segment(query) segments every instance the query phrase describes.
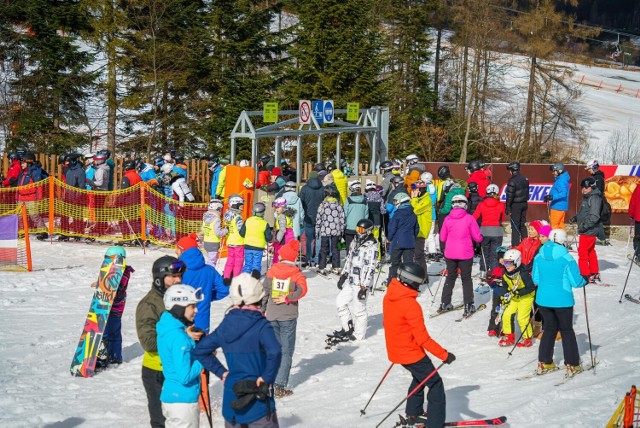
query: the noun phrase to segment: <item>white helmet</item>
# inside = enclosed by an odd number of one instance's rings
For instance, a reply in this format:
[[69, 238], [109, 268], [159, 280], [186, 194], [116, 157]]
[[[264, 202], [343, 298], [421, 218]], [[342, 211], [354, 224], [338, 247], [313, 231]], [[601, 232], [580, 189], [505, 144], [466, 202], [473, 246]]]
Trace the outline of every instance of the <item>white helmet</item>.
[[296, 183], [292, 181], [288, 181], [285, 183], [284, 190], [287, 191], [295, 191], [296, 189]]
[[165, 309], [170, 310], [176, 305], [185, 307], [191, 304], [195, 304], [203, 300], [203, 295], [200, 288], [196, 289], [188, 285], [181, 284], [177, 284], [168, 288], [165, 292], [163, 299]]
[[591, 169], [595, 171], [599, 169], [599, 164], [597, 160], [594, 159], [587, 162], [586, 167], [587, 169]]
[[553, 242], [562, 245], [567, 241], [567, 234], [565, 230], [561, 229], [553, 229], [549, 234], [548, 239]]
[[508, 261], [512, 262], [515, 266], [515, 267], [519, 267], [521, 263], [521, 253], [519, 250], [513, 249], [508, 249], [504, 254], [503, 258], [505, 262]]
[[366, 179], [365, 186], [365, 190], [367, 191], [371, 191], [376, 190], [376, 183], [373, 181], [369, 179]]
[[499, 191], [499, 187], [495, 184], [489, 184], [486, 189], [486, 193], [489, 194], [498, 194], [500, 190]]
[[393, 204], [399, 205], [399, 204], [410, 201], [410, 197], [407, 193], [401, 192], [395, 195], [393, 199]]
[[171, 163], [164, 163], [161, 168], [162, 172], [166, 174], [172, 173], [170, 172], [172, 171], [174, 165]]
[[466, 209], [467, 207], [468, 201], [465, 195], [454, 195], [452, 199], [452, 207], [455, 208], [461, 208]]
[[265, 294], [264, 289], [259, 279], [254, 278], [251, 274], [244, 272], [233, 278], [229, 291], [232, 303], [237, 306], [260, 303]]
[[433, 175], [429, 172], [425, 172], [421, 174], [420, 179], [424, 182], [428, 184], [430, 184], [431, 183], [433, 179]]
[[361, 182], [358, 180], [354, 180], [349, 182], [349, 189], [352, 191], [359, 190], [357, 191], [361, 190]]
[[236, 194], [233, 194], [229, 196], [228, 201], [230, 207], [234, 209], [239, 209], [239, 207], [245, 204], [245, 203], [241, 196], [240, 196]]
[[407, 163], [411, 165], [416, 163], [419, 161], [419, 157], [418, 156], [414, 154], [411, 154], [407, 156], [405, 160]]
[[214, 211], [221, 211], [223, 208], [223, 202], [217, 199], [211, 199], [208, 205], [208, 209]]
[[244, 159], [240, 161], [239, 164], [240, 167], [246, 167], [250, 166], [250, 162], [248, 160]]

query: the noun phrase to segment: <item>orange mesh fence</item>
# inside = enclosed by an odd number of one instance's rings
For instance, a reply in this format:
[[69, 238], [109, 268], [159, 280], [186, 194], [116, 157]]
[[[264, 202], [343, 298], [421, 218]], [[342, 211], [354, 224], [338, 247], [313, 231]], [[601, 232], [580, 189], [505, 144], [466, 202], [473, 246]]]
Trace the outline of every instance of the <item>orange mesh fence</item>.
[[616, 410], [606, 425], [607, 428], [636, 428], [640, 427], [640, 395], [637, 394], [636, 386], [634, 385], [621, 401]]
[[29, 238], [28, 219], [26, 206], [22, 204], [12, 211], [0, 214], [0, 270], [5, 271], [32, 271], [32, 265]]

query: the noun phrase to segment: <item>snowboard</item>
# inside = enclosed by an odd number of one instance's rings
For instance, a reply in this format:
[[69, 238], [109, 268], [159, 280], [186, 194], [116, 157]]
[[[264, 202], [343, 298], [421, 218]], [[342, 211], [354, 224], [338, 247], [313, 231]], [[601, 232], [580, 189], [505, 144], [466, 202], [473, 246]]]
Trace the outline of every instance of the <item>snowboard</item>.
[[99, 272], [96, 290], [92, 298], [84, 326], [70, 368], [70, 373], [75, 376], [82, 377], [92, 377], [95, 373], [97, 359], [103, 335], [111, 308], [126, 265], [124, 257], [105, 257]]

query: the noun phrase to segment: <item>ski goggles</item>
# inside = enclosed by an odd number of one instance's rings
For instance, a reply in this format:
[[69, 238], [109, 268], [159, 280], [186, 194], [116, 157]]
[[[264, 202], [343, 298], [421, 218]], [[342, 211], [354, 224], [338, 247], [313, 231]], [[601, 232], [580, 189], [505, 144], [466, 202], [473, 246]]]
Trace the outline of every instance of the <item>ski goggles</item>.
[[170, 275], [176, 274], [183, 273], [186, 271], [186, 264], [179, 260], [171, 264], [160, 269], [160, 273], [162, 273]]
[[504, 266], [506, 267], [511, 266], [515, 266], [515, 262], [509, 260], [505, 260], [503, 263]]
[[367, 233], [367, 229], [366, 228], [361, 226], [357, 226], [356, 228], [356, 232], [360, 235]]

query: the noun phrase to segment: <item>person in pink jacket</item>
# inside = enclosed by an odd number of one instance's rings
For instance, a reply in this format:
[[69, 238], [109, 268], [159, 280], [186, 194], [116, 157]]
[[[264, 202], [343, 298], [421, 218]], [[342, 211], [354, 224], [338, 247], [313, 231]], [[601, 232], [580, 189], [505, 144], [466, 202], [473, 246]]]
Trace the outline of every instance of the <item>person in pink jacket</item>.
[[463, 195], [455, 195], [452, 200], [452, 210], [445, 220], [440, 231], [440, 240], [446, 243], [444, 255], [446, 262], [447, 274], [441, 298], [441, 305], [437, 312], [445, 312], [453, 309], [451, 302], [453, 288], [458, 275], [458, 270], [460, 270], [462, 280], [464, 304], [464, 317], [468, 316], [475, 311], [472, 280], [471, 275], [474, 252], [474, 241], [478, 243], [484, 240], [475, 218], [466, 212], [468, 199]]

